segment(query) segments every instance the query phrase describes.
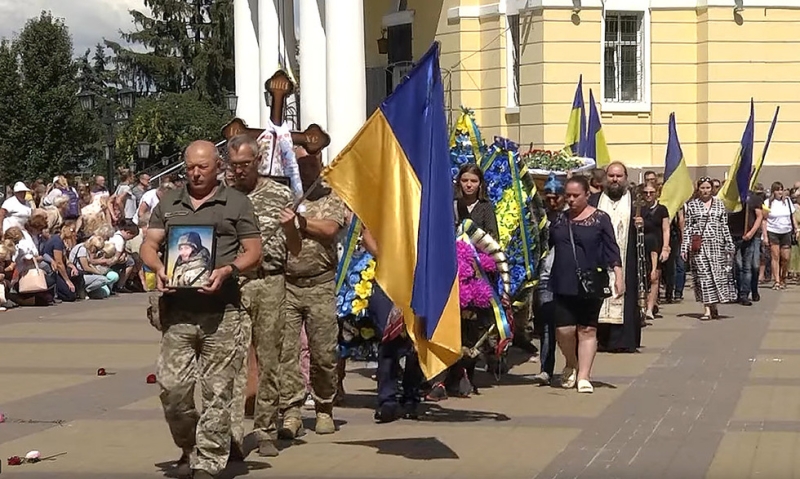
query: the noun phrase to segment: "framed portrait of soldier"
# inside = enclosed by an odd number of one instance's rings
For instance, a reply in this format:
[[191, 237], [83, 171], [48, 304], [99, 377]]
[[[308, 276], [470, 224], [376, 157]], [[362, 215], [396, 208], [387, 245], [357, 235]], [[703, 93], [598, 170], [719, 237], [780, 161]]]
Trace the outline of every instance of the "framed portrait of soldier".
[[215, 266], [216, 241], [215, 228], [211, 225], [178, 225], [169, 227], [167, 234], [167, 245], [165, 259], [166, 271], [168, 279], [167, 286], [171, 288], [196, 289], [206, 285]]

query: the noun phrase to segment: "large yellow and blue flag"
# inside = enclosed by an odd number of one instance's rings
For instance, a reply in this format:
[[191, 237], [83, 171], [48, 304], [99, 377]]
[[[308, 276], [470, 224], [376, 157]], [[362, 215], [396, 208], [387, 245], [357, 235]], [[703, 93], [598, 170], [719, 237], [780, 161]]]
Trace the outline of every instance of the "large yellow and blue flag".
[[600, 116], [597, 109], [591, 88], [589, 91], [589, 113], [586, 143], [586, 147], [584, 151], [583, 156], [594, 159], [598, 168], [603, 168], [611, 163], [610, 156], [600, 120]]
[[440, 46], [436, 42], [391, 95], [385, 99], [349, 144], [321, 175], [375, 237], [379, 252], [376, 280], [403, 314], [409, 335], [415, 343], [423, 371], [429, 379], [457, 361], [461, 352], [461, 327], [455, 239], [455, 227], [443, 87], [439, 63]]
[[668, 128], [668, 138], [665, 161], [664, 180], [659, 201], [667, 208], [670, 218], [674, 217], [686, 201], [690, 199], [694, 191], [693, 183], [686, 164], [678, 137], [676, 123], [675, 113], [670, 113]]
[[761, 155], [757, 161], [753, 169], [750, 182], [750, 190], [753, 190], [757, 181], [758, 176], [763, 165], [764, 160], [766, 156], [777, 121], [780, 108], [780, 106], [777, 106], [764, 146], [763, 150]]
[[586, 136], [586, 118], [584, 102], [582, 91], [582, 75], [580, 75], [571, 110], [568, 125], [565, 141], [565, 148], [569, 150], [573, 156], [582, 156], [585, 150]]
[[750, 116], [747, 123], [735, 158], [729, 170], [727, 180], [717, 195], [723, 202], [727, 210], [731, 212], [736, 212], [741, 211], [743, 206], [746, 202], [749, 194], [750, 179], [753, 161], [754, 137], [754, 104], [751, 98], [750, 112]]

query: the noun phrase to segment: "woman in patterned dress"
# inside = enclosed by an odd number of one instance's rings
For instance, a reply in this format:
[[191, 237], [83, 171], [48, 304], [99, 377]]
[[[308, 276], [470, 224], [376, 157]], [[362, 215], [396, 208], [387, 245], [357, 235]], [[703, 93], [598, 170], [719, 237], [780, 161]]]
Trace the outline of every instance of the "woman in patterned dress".
[[698, 179], [695, 197], [685, 204], [685, 224], [681, 254], [684, 259], [688, 258], [691, 265], [696, 300], [704, 304], [704, 312], [700, 320], [719, 319], [718, 304], [734, 301], [737, 297], [733, 287], [732, 260], [735, 248], [728, 226], [727, 213], [723, 202], [712, 195], [712, 180], [706, 176]]

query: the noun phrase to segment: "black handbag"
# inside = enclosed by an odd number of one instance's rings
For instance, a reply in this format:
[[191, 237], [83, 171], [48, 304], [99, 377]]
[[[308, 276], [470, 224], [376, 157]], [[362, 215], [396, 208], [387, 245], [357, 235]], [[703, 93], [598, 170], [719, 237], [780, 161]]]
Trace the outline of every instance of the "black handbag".
[[612, 296], [609, 275], [606, 269], [598, 267], [587, 269], [581, 269], [578, 265], [575, 243], [572, 228], [572, 221], [565, 215], [568, 227], [572, 251], [576, 266], [576, 271], [578, 282], [578, 296], [585, 299], [605, 299]]

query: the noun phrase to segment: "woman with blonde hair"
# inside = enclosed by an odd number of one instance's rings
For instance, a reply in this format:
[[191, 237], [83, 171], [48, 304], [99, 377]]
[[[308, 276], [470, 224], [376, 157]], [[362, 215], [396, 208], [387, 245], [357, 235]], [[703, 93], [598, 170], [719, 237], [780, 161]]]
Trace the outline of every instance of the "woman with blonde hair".
[[79, 298], [83, 289], [83, 278], [75, 265], [68, 262], [68, 253], [75, 244], [75, 228], [73, 224], [64, 224], [55, 234], [43, 233], [47, 238], [41, 248], [42, 255], [50, 265], [54, 273], [51, 281], [56, 293], [56, 297], [62, 301], [73, 302]]
[[69, 258], [71, 263], [75, 265], [82, 274], [85, 285], [85, 289], [87, 296], [93, 299], [104, 299], [111, 295], [114, 284], [118, 281], [119, 277], [118, 273], [109, 269], [102, 264], [104, 260], [99, 258], [105, 245], [105, 241], [102, 237], [96, 236], [92, 236], [85, 242], [77, 245], [71, 250]]

